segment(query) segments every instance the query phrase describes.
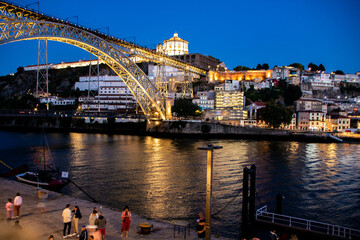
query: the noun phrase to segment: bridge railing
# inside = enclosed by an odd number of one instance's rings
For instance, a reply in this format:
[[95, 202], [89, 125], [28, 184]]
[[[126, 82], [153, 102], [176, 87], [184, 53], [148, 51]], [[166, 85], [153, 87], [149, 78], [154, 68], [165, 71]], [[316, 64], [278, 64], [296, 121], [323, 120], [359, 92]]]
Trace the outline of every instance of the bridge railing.
[[360, 239], [360, 230], [344, 227], [337, 225], [329, 224], [300, 218], [284, 215], [273, 213], [267, 211], [267, 205], [266, 205], [256, 211], [256, 220], [259, 220], [287, 226], [316, 232], [333, 236], [342, 237], [348, 239]]

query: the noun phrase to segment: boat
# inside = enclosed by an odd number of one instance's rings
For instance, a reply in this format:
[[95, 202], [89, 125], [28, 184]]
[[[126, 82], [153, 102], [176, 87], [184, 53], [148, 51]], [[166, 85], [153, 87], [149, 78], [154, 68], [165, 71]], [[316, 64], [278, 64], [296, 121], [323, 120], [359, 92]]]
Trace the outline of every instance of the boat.
[[19, 174], [16, 175], [17, 180], [21, 182], [36, 186], [39, 188], [44, 188], [50, 190], [59, 191], [70, 182], [69, 179], [59, 177], [56, 171], [48, 170], [40, 170], [42, 171], [34, 172], [29, 171]]
[[[22, 173], [15, 175], [18, 181], [28, 184], [36, 186], [39, 188], [43, 188], [55, 191], [59, 191], [71, 181], [67, 178], [69, 173], [65, 172], [61, 174], [59, 169], [55, 165], [50, 152], [46, 137], [44, 131], [43, 133], [44, 139], [43, 143], [44, 149], [43, 166], [43, 170], [31, 171], [26, 171]], [[46, 164], [46, 149], [48, 150], [50, 162], [52, 163], [53, 167]]]

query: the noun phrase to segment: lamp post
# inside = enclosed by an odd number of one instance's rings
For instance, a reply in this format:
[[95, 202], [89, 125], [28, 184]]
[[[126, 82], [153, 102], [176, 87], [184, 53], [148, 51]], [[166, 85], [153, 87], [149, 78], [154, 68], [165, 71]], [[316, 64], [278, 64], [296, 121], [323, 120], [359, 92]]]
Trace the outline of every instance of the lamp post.
[[210, 240], [211, 238], [210, 222], [211, 218], [211, 202], [212, 188], [212, 184], [213, 154], [213, 150], [216, 149], [221, 149], [224, 147], [220, 146], [215, 146], [211, 144], [210, 144], [206, 147], [198, 147], [199, 150], [207, 150], [207, 174], [206, 195], [206, 211], [205, 216], [206, 214], [205, 231], [205, 238], [206, 240]]

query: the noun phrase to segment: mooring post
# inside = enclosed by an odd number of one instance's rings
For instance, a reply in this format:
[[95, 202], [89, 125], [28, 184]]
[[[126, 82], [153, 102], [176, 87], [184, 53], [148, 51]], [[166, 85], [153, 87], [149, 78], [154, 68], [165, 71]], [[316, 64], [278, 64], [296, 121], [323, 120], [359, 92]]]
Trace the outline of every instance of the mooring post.
[[256, 182], [256, 166], [254, 165], [252, 165], [250, 171], [250, 190], [249, 209], [249, 216], [250, 230], [250, 234], [253, 234], [253, 228], [255, 221], [255, 206]]
[[284, 197], [283, 195], [279, 193], [276, 197], [276, 213], [278, 214], [282, 214], [283, 205], [283, 201]]
[[243, 194], [242, 213], [242, 228], [241, 230], [243, 239], [247, 239], [249, 234], [248, 231], [249, 223], [248, 206], [249, 198], [248, 193], [249, 175], [249, 169], [246, 167], [245, 166], [243, 173]]

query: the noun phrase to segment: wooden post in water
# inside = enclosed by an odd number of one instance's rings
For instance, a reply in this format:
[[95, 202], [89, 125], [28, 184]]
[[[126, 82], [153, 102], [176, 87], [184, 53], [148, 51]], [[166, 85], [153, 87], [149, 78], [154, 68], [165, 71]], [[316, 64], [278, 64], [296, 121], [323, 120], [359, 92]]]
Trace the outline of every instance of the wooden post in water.
[[276, 197], [276, 213], [278, 214], [282, 214], [283, 206], [283, 201], [284, 197], [283, 195], [279, 193]]
[[256, 182], [256, 166], [254, 165], [251, 166], [250, 175], [250, 191], [249, 208], [249, 217], [250, 223], [253, 223], [255, 220], [255, 196], [256, 190], [255, 186]]
[[[255, 188], [256, 182], [256, 167], [254, 164], [251, 166], [250, 173], [250, 190], [249, 209], [249, 220], [250, 228], [249, 226], [250, 235], [254, 234], [255, 215], [255, 202], [256, 186]], [[249, 236], [251, 237], [253, 236]]]
[[248, 204], [249, 199], [248, 194], [249, 176], [249, 170], [246, 166], [243, 171], [243, 194], [242, 213], [242, 235], [242, 239], [247, 239], [249, 234], [248, 230], [249, 230], [248, 226], [249, 226]]
[[[243, 193], [242, 216], [242, 239], [246, 239], [251, 238], [254, 232], [255, 214], [255, 198], [256, 190], [255, 186], [256, 182], [256, 166], [254, 165], [253, 164], [249, 170], [246, 166], [244, 169], [243, 176]], [[249, 175], [250, 177], [250, 196], [249, 193]]]

